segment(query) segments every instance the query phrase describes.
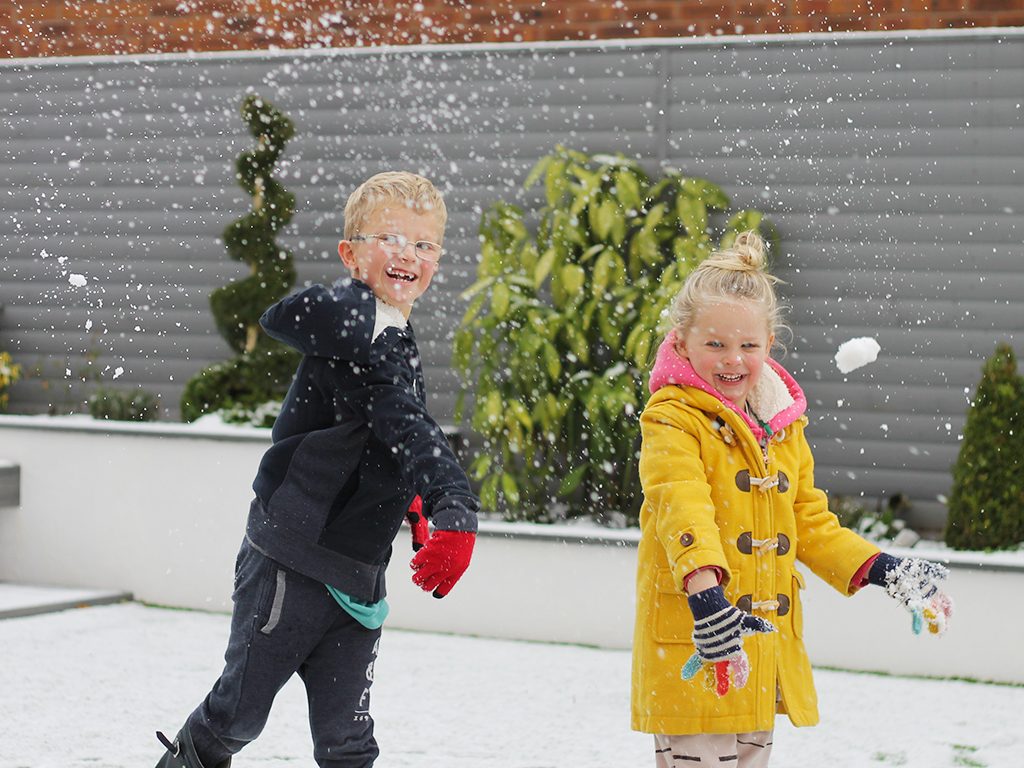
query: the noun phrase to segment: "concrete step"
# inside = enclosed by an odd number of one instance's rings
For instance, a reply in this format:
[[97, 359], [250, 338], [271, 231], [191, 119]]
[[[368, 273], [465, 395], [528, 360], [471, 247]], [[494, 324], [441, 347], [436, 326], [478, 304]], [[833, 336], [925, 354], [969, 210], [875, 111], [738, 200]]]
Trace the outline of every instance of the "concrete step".
[[0, 619], [28, 616], [76, 608], [127, 601], [132, 599], [132, 594], [124, 591], [30, 585], [0, 582]]

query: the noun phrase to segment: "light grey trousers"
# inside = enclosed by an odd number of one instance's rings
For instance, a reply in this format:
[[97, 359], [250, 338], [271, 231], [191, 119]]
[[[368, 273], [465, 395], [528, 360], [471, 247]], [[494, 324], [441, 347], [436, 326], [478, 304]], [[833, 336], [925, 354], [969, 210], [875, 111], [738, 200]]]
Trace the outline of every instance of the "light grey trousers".
[[757, 731], [733, 734], [655, 735], [655, 768], [683, 768], [696, 765], [713, 765], [728, 768], [765, 768], [768, 764], [772, 743], [773, 731]]

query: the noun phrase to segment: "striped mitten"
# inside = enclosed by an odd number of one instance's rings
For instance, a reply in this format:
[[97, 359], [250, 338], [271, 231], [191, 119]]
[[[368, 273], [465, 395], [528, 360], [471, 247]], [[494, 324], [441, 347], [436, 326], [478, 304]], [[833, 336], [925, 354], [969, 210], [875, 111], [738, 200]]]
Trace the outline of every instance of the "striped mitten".
[[731, 678], [733, 688], [745, 687], [749, 674], [749, 661], [742, 647], [744, 636], [758, 632], [765, 633], [775, 631], [775, 627], [764, 619], [745, 613], [728, 602], [721, 586], [716, 586], [688, 597], [688, 603], [695, 620], [693, 638], [695, 652], [680, 671], [682, 679], [689, 680], [695, 677], [704, 664], [713, 664], [716, 694], [723, 696], [729, 691]]
[[926, 623], [930, 633], [942, 636], [945, 631], [953, 610], [952, 599], [940, 589], [940, 583], [948, 577], [948, 570], [942, 565], [918, 558], [903, 558], [881, 553], [872, 564], [868, 576], [869, 583], [883, 587], [889, 596], [901, 603], [912, 615], [912, 632], [919, 635]]

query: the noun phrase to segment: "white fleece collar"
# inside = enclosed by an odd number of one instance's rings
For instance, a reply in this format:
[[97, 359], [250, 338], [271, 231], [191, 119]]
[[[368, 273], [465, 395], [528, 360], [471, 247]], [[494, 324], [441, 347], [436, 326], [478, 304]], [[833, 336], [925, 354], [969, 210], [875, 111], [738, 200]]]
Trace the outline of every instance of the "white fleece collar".
[[758, 416], [766, 421], [770, 421], [780, 413], [794, 405], [795, 400], [785, 383], [775, 369], [768, 365], [764, 365], [760, 377], [748, 396], [750, 406]]
[[374, 327], [371, 341], [375, 341], [384, 330], [389, 327], [395, 327], [403, 330], [407, 325], [407, 321], [405, 317], [399, 309], [383, 301], [379, 298], [375, 297], [376, 308], [374, 322]]

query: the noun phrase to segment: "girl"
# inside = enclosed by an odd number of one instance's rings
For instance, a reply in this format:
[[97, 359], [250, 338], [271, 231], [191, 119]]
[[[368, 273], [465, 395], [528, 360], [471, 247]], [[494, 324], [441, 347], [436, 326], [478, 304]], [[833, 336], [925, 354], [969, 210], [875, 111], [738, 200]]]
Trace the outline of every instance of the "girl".
[[773, 277], [765, 271], [765, 245], [753, 230], [739, 235], [730, 249], [714, 253], [692, 272], [673, 304], [673, 328], [659, 348], [650, 383], [651, 397], [642, 416], [641, 478], [643, 487], [632, 688], [632, 726], [654, 735], [657, 768], [696, 764], [749, 768], [768, 764], [775, 711], [786, 712], [795, 725], [813, 725], [819, 720], [810, 668], [802, 640], [801, 575], [794, 566], [797, 559], [841, 593], [850, 594], [868, 583], [882, 586], [912, 612], [915, 632], [924, 624], [937, 635], [945, 629], [952, 603], [938, 588], [946, 569], [928, 561], [891, 557], [839, 524], [813, 479], [813, 460], [804, 434], [806, 398], [795, 380], [769, 354], [782, 320]]

